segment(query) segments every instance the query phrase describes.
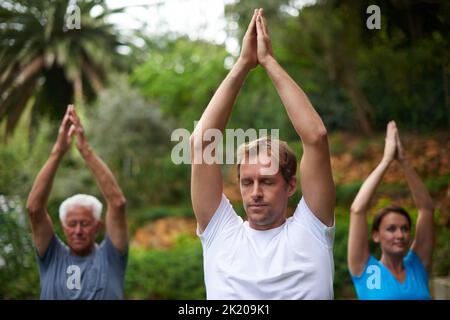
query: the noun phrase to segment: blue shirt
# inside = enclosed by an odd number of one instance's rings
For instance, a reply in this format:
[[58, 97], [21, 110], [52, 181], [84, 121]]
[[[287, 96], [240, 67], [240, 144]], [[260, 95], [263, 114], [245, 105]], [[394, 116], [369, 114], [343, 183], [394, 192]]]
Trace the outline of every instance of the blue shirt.
[[91, 300], [106, 299], [110, 300], [117, 299], [123, 299], [124, 283], [124, 278], [128, 253], [128, 249], [123, 253], [119, 252], [114, 246], [107, 235], [100, 245], [95, 244], [95, 248], [90, 255], [81, 257], [71, 255], [70, 250], [56, 235], [54, 235], [43, 257], [37, 256], [39, 267], [41, 283], [41, 299], [60, 299], [64, 300], [73, 299]]
[[415, 254], [413, 250], [409, 250], [408, 254], [404, 257], [403, 262], [406, 274], [404, 282], [400, 283], [392, 274], [389, 269], [371, 255], [368, 260], [363, 273], [358, 277], [351, 275], [358, 298], [362, 300], [430, 300], [430, 295], [428, 285], [428, 274], [423, 265], [419, 257]]

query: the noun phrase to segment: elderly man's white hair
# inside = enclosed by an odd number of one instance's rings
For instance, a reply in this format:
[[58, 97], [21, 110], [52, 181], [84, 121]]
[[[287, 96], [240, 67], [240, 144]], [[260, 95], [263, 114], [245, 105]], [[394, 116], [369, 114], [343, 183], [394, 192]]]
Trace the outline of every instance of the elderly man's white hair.
[[103, 205], [97, 198], [91, 195], [83, 194], [77, 194], [68, 198], [62, 202], [59, 208], [59, 217], [61, 222], [65, 225], [65, 221], [67, 214], [68, 210], [72, 207], [77, 206], [87, 207], [92, 209], [92, 214], [96, 220], [100, 220]]

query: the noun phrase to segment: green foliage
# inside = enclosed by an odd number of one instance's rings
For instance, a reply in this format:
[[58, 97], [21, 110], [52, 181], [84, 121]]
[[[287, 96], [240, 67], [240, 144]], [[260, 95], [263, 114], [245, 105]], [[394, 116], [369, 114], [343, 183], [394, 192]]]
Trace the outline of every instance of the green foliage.
[[197, 239], [193, 240], [186, 237], [181, 237], [175, 247], [168, 251], [131, 249], [129, 259], [126, 275], [125, 290], [127, 299], [205, 299], [206, 295], [203, 277], [202, 252], [201, 244]]
[[268, 135], [271, 129], [279, 129], [279, 138], [283, 140], [298, 140], [298, 136], [290, 122], [284, 107], [270, 79], [262, 67], [258, 67], [250, 73], [245, 82], [236, 101], [235, 105], [228, 124], [228, 128], [241, 128], [245, 130], [250, 128], [259, 129], [268, 129]]
[[[450, 40], [446, 35], [450, 18], [450, 4], [445, 2], [399, 6], [387, 0], [376, 2], [381, 6], [382, 28], [375, 31], [367, 29], [365, 24], [368, 16], [365, 11], [372, 1], [321, 1], [298, 10], [295, 3], [286, 0], [268, 1], [247, 0], [228, 4], [225, 11], [228, 19], [239, 26], [238, 30], [231, 30], [229, 34], [240, 42], [250, 19], [252, 8], [263, 7], [267, 18], [275, 55], [291, 76], [298, 82], [320, 114], [329, 130], [337, 129], [352, 130], [362, 127], [365, 133], [369, 133], [362, 124], [365, 120], [369, 129], [384, 129], [388, 120], [395, 119], [400, 126], [418, 130], [431, 130], [450, 127], [448, 115], [449, 69], [448, 49]], [[284, 128], [278, 120], [281, 113], [273, 92], [269, 90], [265, 82], [255, 81], [256, 85], [249, 84], [247, 89], [256, 103], [258, 97], [271, 106], [265, 110], [257, 109], [263, 120], [267, 111], [276, 118], [269, 124]], [[250, 98], [245, 97], [246, 93], [243, 89], [240, 97], [248, 110]], [[246, 126], [259, 126], [259, 117]]]
[[86, 132], [91, 139], [94, 149], [108, 165], [114, 173], [130, 204], [137, 206], [147, 203], [157, 203], [169, 198], [172, 190], [170, 182], [166, 175], [173, 175], [168, 167], [170, 162], [170, 134], [172, 127], [170, 119], [163, 118], [156, 104], [147, 102], [136, 90], [129, 87], [125, 79], [116, 78], [115, 84], [101, 94], [97, 102], [98, 108], [89, 118]]
[[227, 71], [224, 66], [224, 61], [228, 54], [222, 46], [200, 41], [191, 41], [186, 38], [179, 38], [174, 40], [162, 39], [155, 39], [155, 44], [150, 44], [150, 54], [147, 62], [135, 70], [131, 78], [133, 85], [139, 88], [143, 96], [158, 101], [162, 113], [175, 119], [180, 126], [192, 131], [195, 120], [199, 120], [201, 114], [214, 93], [218, 85], [225, 76]]
[[445, 188], [448, 184], [450, 180], [450, 172], [446, 172], [448, 173], [439, 176], [433, 177], [427, 177], [424, 182], [427, 189], [430, 193], [434, 193], [445, 189]]
[[6, 197], [0, 194], [0, 299], [37, 299], [39, 296], [39, 277], [35, 257], [35, 253], [27, 220], [28, 219], [25, 213], [18, 197]]
[[439, 224], [436, 224], [435, 232], [436, 236], [436, 242], [434, 251], [433, 256], [433, 276], [443, 277], [442, 276], [446, 277], [450, 276], [450, 227]]
[[354, 292], [353, 285], [348, 268], [347, 259], [347, 248], [349, 224], [349, 213], [347, 207], [335, 207], [336, 228], [335, 237], [333, 250], [335, 271], [334, 278], [334, 293], [335, 299], [351, 299], [356, 297]]
[[342, 135], [338, 133], [333, 134], [329, 135], [330, 154], [334, 156], [337, 156], [346, 152], [347, 150], [347, 146]]
[[7, 146], [0, 147], [0, 194], [19, 194], [23, 195], [26, 193], [26, 189], [25, 185], [30, 182], [30, 172], [24, 168], [24, 163], [26, 162], [28, 155], [28, 149], [25, 143], [17, 145], [11, 144]]
[[[20, 196], [23, 200], [31, 189], [32, 181], [35, 177], [40, 167], [47, 158], [50, 151], [51, 145], [48, 141], [48, 137], [54, 128], [46, 121], [41, 122], [41, 129], [35, 139], [33, 144], [29, 143], [24, 121], [20, 121], [19, 129], [11, 138], [9, 144], [4, 144], [0, 145], [0, 194], [11, 196]], [[29, 114], [28, 110], [24, 113]]]
[[358, 181], [346, 184], [340, 184], [336, 186], [336, 203], [341, 206], [345, 206], [349, 208], [355, 197], [357, 193], [362, 185], [363, 182], [359, 181]]
[[373, 143], [371, 140], [365, 139], [361, 139], [357, 144], [350, 149], [350, 152], [352, 156], [359, 160], [363, 160], [365, 158], [368, 147]]
[[[0, 3], [0, 21], [2, 25], [0, 29], [1, 48], [0, 53], [0, 90], [3, 94], [0, 98], [0, 121], [7, 118], [6, 135], [11, 134], [28, 103], [32, 101], [33, 114], [31, 128], [37, 126], [43, 115], [59, 120], [64, 113], [67, 104], [84, 97], [91, 99], [103, 88], [109, 73], [113, 70], [123, 69], [123, 60], [117, 50], [118, 46], [126, 44], [115, 27], [106, 21], [109, 16], [121, 10], [109, 10], [104, 0], [92, 0], [76, 1], [78, 11], [72, 11], [68, 8], [76, 2], [68, 0], [40, 1], [18, 0], [5, 0]], [[80, 25], [68, 29], [68, 22], [79, 13]], [[91, 9], [97, 6], [102, 8], [104, 12], [94, 17], [90, 15]]]

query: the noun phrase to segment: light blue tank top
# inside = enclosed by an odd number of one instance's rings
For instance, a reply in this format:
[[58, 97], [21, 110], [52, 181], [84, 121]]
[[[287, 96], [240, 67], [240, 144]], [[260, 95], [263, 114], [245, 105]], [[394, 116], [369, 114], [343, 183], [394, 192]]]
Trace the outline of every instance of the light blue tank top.
[[428, 285], [428, 274], [418, 256], [410, 249], [403, 261], [406, 274], [406, 277], [403, 283], [400, 283], [382, 263], [371, 255], [368, 260], [363, 273], [358, 277], [351, 275], [358, 298], [362, 300], [430, 300], [430, 295]]

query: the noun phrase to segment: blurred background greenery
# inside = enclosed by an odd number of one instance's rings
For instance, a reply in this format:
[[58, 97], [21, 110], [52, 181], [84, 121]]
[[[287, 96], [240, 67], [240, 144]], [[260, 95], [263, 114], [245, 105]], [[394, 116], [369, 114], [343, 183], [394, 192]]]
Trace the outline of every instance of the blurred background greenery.
[[[127, 299], [204, 299], [202, 248], [196, 236], [189, 191], [190, 169], [188, 165], [175, 165], [171, 159], [171, 133], [176, 127], [191, 130], [237, 56], [223, 44], [178, 33], [148, 34], [140, 29], [126, 33], [110, 22], [109, 17], [126, 9], [109, 8], [104, 0], [68, 1], [5, 0], [0, 3], [0, 232], [0, 299], [37, 299], [39, 295], [39, 279], [31, 238], [31, 232], [24, 206], [35, 176], [46, 160], [56, 137], [57, 129], [67, 104], [75, 102], [84, 122], [89, 140], [117, 177], [128, 200], [131, 243], [125, 293]], [[450, 130], [449, 57], [450, 3], [446, 1], [412, 0], [356, 1], [318, 0], [301, 7], [300, 1], [280, 0], [237, 0], [224, 3], [227, 38], [240, 42], [255, 7], [264, 7], [267, 18], [275, 54], [280, 62], [305, 91], [324, 120], [330, 134], [333, 171], [337, 189], [335, 256], [335, 295], [338, 300], [355, 298], [346, 263], [349, 206], [362, 182], [381, 158], [386, 122], [396, 120], [407, 151], [436, 203], [437, 238], [431, 277], [450, 277]], [[260, 66], [250, 74], [239, 96], [228, 128], [280, 128], [280, 135], [300, 156], [301, 146], [274, 88]], [[90, 193], [100, 197], [99, 190], [74, 148], [65, 158], [58, 172], [50, 199], [49, 208], [57, 233], [62, 235], [57, 218], [58, 205], [67, 197], [77, 192]], [[405, 206], [415, 218], [417, 213], [399, 167], [394, 164], [389, 170], [374, 202], [373, 211], [391, 202]], [[243, 212], [233, 166], [225, 166], [225, 192], [239, 212]], [[380, 5], [382, 18], [380, 31], [366, 29], [366, 8], [371, 4]], [[80, 7], [81, 29], [67, 30], [64, 26], [68, 5], [75, 3]], [[299, 191], [290, 202], [290, 213], [301, 196]]]

